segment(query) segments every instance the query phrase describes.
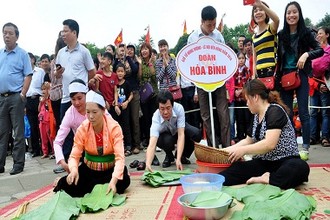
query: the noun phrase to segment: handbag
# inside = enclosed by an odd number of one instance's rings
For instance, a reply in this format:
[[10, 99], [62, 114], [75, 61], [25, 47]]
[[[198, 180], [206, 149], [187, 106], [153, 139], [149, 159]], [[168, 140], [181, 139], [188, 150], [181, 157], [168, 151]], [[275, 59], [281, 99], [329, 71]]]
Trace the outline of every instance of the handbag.
[[275, 77], [273, 76], [268, 76], [270, 77], [257, 78], [264, 83], [267, 89], [272, 90], [274, 89], [275, 85]]
[[298, 88], [301, 84], [300, 76], [299, 75], [299, 71], [297, 70], [298, 71], [294, 71], [284, 74], [281, 78], [281, 80], [282, 88], [286, 91], [292, 90]]
[[[182, 94], [181, 87], [179, 85], [175, 85], [173, 86], [169, 86], [168, 88], [169, 90], [172, 94], [174, 101], [176, 101], [182, 99]], [[167, 74], [166, 76], [167, 80], [167, 84], [169, 84], [169, 80]]]
[[174, 100], [178, 100], [182, 99], [182, 92], [180, 86], [176, 85], [174, 86], [170, 86], [169, 89], [170, 93], [171, 91]]
[[140, 101], [143, 103], [147, 102], [152, 96], [154, 93], [152, 85], [148, 82], [147, 82], [140, 88], [139, 92], [140, 96]]
[[56, 78], [56, 77], [51, 75], [51, 84], [49, 93], [50, 97], [50, 100], [55, 101], [57, 101], [61, 99], [63, 95], [62, 86], [62, 77], [60, 78]]

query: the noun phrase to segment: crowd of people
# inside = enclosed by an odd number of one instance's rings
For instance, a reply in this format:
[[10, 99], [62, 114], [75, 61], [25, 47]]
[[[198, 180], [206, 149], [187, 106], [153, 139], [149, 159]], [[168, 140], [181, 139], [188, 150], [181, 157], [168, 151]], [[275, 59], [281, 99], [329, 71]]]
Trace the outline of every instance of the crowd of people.
[[[167, 154], [161, 167], [170, 167], [175, 161], [177, 169], [183, 169], [183, 164], [190, 164], [189, 158], [194, 150], [194, 142], [200, 142], [204, 127], [208, 145], [225, 148], [234, 164], [222, 174], [226, 177], [226, 185], [261, 182], [289, 188], [308, 180], [309, 169], [307, 163], [300, 159], [308, 160], [308, 147], [320, 140], [323, 147], [330, 147], [329, 132], [329, 108], [309, 110], [309, 94], [312, 105], [330, 106], [329, 90], [324, 80], [327, 72], [314, 72], [316, 61], [328, 55], [330, 28], [322, 27], [315, 33], [306, 27], [300, 6], [297, 2], [290, 2], [285, 9], [283, 29], [278, 32], [280, 18], [264, 1], [256, 0], [252, 9], [252, 17], [256, 26], [252, 27], [253, 35], [251, 39], [241, 35], [238, 39], [237, 50], [238, 65], [237, 72], [222, 86], [211, 93], [214, 107], [214, 118], [210, 117], [209, 93], [180, 76], [175, 59], [169, 52], [169, 46], [165, 38], [158, 42], [159, 54], [145, 41], [138, 49], [133, 45], [106, 46], [106, 50], [93, 59], [88, 49], [78, 41], [79, 27], [77, 21], [70, 19], [63, 21], [63, 29], [58, 36], [54, 55], [43, 54], [38, 63], [33, 53], [27, 53], [16, 43], [19, 36], [18, 26], [7, 22], [2, 29], [5, 46], [0, 52], [0, 81], [5, 83], [0, 83], [0, 122], [3, 126], [0, 132], [0, 173], [5, 173], [5, 162], [10, 134], [13, 134], [12, 152], [14, 164], [10, 174], [14, 175], [22, 172], [24, 168], [26, 147], [24, 137], [24, 108], [31, 127], [31, 152], [33, 157], [56, 159], [55, 173], [68, 172], [66, 176], [57, 181], [55, 191], [63, 189], [73, 196], [80, 196], [91, 191], [96, 183], [109, 183], [108, 191], [123, 193], [130, 183], [124, 157], [140, 153], [141, 149], [147, 148], [145, 163], [139, 164], [140, 168], [152, 171], [152, 165], [161, 165], [154, 153], [157, 146]], [[187, 43], [193, 43], [203, 36], [208, 36], [221, 43], [226, 43], [220, 31], [216, 29], [217, 13], [214, 7], [208, 6], [201, 11], [201, 26], [190, 34]], [[302, 126], [303, 150], [299, 153], [293, 124], [293, 98], [297, 99], [298, 111]], [[300, 86], [290, 90], [284, 90], [281, 84], [281, 77], [295, 70], [300, 78]], [[181, 100], [175, 100], [169, 89], [178, 84], [182, 92]], [[262, 82], [264, 77], [274, 77], [276, 86], [269, 88]], [[254, 154], [253, 162], [243, 162], [239, 159], [246, 154]], [[215, 140], [212, 140], [211, 120], [214, 121]], [[323, 119], [319, 121], [318, 111]]]

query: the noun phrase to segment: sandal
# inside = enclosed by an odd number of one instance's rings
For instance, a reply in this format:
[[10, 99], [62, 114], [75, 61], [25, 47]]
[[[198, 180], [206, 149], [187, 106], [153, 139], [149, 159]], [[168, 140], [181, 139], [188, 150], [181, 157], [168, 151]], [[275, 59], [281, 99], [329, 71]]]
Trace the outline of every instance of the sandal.
[[137, 168], [137, 170], [145, 170], [146, 166], [146, 163], [144, 162], [139, 162]]
[[130, 150], [126, 150], [124, 154], [125, 154], [126, 157], [130, 156], [131, 154], [132, 156], [132, 152]]
[[138, 167], [138, 166], [140, 162], [137, 160], [135, 160], [129, 164], [130, 168], [134, 168]]
[[140, 152], [141, 151], [137, 148], [134, 148], [132, 152], [135, 154], [139, 154]]
[[330, 143], [327, 138], [323, 138], [325, 139], [322, 139], [321, 145], [324, 147], [330, 147]]

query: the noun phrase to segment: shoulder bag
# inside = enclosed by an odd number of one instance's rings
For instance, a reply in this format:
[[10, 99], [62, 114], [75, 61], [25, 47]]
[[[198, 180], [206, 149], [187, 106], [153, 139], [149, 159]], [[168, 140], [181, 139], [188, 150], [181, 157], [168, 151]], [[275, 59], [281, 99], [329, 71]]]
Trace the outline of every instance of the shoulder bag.
[[281, 78], [281, 80], [282, 88], [286, 91], [292, 90], [298, 88], [301, 84], [301, 82], [299, 74], [299, 70], [297, 70], [284, 74]]

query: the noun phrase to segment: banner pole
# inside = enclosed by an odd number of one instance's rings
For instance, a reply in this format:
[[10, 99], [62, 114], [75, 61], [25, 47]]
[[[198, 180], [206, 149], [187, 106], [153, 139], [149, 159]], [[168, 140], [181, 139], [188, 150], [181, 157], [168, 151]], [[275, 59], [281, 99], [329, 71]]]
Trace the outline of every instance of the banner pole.
[[208, 92], [209, 96], [209, 102], [210, 118], [211, 125], [212, 141], [212, 145], [215, 149], [216, 146], [215, 145], [215, 138], [214, 123], [213, 109], [212, 100], [212, 92]]

